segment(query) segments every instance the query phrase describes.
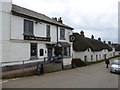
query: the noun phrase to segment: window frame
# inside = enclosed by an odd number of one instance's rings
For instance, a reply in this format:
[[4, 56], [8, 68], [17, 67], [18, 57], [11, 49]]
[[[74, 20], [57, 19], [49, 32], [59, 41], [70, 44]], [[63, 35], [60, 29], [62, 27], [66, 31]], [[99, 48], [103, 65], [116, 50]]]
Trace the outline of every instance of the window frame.
[[[72, 55], [70, 54], [71, 50], [70, 52], [70, 47], [64, 47], [63, 48], [63, 56], [66, 56], [64, 57], [68, 56]], [[64, 49], [66, 48], [66, 50]], [[66, 55], [65, 53], [66, 52]]]
[[60, 28], [60, 39], [66, 40], [65, 39], [65, 29], [64, 28]]
[[93, 60], [93, 55], [91, 55], [91, 60]]
[[33, 36], [34, 34], [34, 22], [30, 20], [26, 19], [24, 19], [24, 30], [23, 28], [24, 32], [23, 30], [24, 35], [26, 35]]
[[44, 56], [44, 49], [40, 48], [42, 49], [39, 49], [39, 56]]
[[[37, 59], [38, 57], [38, 44], [36, 43], [30, 43], [30, 59]], [[33, 53], [34, 50], [35, 56]], [[34, 46], [35, 46], [35, 47], [34, 48]]]
[[51, 28], [50, 25], [46, 25], [46, 37], [50, 38], [51, 37], [50, 30], [51, 32]]

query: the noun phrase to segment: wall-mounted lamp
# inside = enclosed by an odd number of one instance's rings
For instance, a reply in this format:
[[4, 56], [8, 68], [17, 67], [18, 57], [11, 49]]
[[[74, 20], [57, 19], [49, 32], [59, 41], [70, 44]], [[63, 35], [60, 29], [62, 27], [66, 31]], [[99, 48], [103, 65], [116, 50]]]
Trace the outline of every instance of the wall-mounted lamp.
[[35, 24], [38, 24], [38, 21], [35, 21]]
[[39, 24], [37, 23], [42, 24], [41, 22], [37, 21], [35, 21], [35, 24]]

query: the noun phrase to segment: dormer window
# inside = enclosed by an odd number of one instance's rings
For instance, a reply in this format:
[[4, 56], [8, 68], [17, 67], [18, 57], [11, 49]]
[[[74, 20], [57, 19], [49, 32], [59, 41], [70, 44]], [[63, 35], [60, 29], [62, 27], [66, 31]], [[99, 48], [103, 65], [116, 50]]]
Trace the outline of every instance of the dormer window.
[[34, 24], [33, 21], [28, 20], [24, 20], [24, 35], [26, 35], [33, 36], [34, 34], [33, 33], [34, 29], [32, 28], [34, 28]]

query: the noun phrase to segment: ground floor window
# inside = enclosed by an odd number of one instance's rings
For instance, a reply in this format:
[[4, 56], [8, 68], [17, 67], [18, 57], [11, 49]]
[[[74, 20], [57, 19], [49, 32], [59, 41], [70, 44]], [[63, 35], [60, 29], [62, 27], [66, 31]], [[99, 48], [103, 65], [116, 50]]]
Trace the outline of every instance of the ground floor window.
[[44, 56], [44, 50], [42, 49], [40, 49], [40, 56]]
[[96, 55], [96, 60], [98, 60], [98, 55]]
[[30, 44], [30, 48], [31, 54], [30, 52], [31, 59], [33, 59], [37, 57], [37, 43], [32, 43]]
[[113, 56], [115, 56], [115, 52], [113, 52]]
[[70, 47], [63, 47], [63, 55], [66, 56], [70, 56]]
[[99, 55], [100, 60], [101, 59], [101, 55]]
[[91, 60], [93, 60], [93, 55], [91, 55]]
[[107, 55], [105, 54], [103, 54], [103, 58], [106, 59]]

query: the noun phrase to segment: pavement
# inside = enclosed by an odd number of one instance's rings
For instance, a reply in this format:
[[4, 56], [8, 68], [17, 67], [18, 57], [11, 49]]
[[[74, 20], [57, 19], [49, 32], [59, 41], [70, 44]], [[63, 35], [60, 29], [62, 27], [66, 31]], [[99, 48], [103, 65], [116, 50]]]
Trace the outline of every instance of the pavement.
[[92, 65], [84, 67], [82, 67], [74, 69], [61, 71], [52, 73], [48, 73], [40, 76], [34, 76], [19, 78], [10, 79], [4, 80], [1, 82], [0, 83], [2, 83], [2, 87], [5, 88], [118, 88], [118, 74], [114, 74], [110, 73], [109, 68], [106, 68], [106, 67], [103, 61], [102, 63]]

